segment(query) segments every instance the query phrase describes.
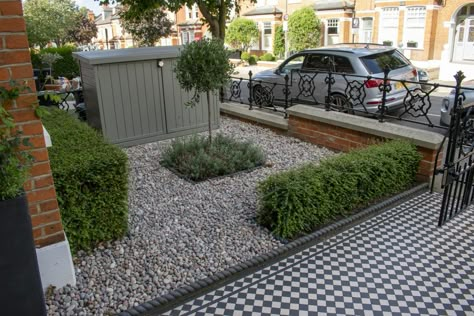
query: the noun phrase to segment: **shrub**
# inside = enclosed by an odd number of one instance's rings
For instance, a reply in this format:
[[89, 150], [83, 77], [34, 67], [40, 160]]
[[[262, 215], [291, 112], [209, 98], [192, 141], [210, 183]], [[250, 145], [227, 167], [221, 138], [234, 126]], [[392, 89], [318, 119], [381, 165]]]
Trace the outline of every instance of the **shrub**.
[[280, 57], [284, 56], [285, 52], [285, 37], [282, 25], [278, 25], [275, 30], [274, 40], [273, 47], [273, 52], [275, 56], [279, 56]]
[[272, 53], [267, 53], [260, 57], [261, 62], [262, 61], [275, 61], [276, 59], [273, 55]]
[[376, 199], [399, 192], [414, 182], [419, 162], [421, 158], [414, 145], [404, 141], [392, 141], [379, 145], [375, 145], [330, 158], [322, 162], [319, 166], [311, 164], [272, 176], [258, 184], [259, 208], [257, 214], [257, 221], [262, 225], [268, 228], [276, 235], [283, 238], [294, 238], [303, 233], [311, 232], [315, 228], [339, 217], [349, 215], [353, 209], [364, 206]]
[[251, 55], [247, 52], [242, 52], [241, 55], [241, 60], [247, 61], [248, 63], [250, 56]]
[[251, 55], [248, 60], [249, 65], [256, 65], [258, 60], [258, 57], [255, 55]]
[[51, 136], [53, 146], [49, 148], [49, 154], [61, 215], [66, 232], [73, 251], [90, 249], [100, 242], [120, 238], [127, 232], [128, 199], [127, 192], [128, 171], [126, 154], [119, 148], [104, 141], [103, 137], [87, 125], [79, 121], [65, 112], [55, 109], [43, 118], [43, 122]]
[[162, 165], [175, 171], [184, 177], [194, 181], [202, 181], [213, 177], [231, 174], [240, 171], [250, 169], [263, 164], [265, 159], [262, 151], [256, 146], [247, 142], [240, 142], [229, 137], [218, 134], [210, 145], [206, 137], [195, 135], [185, 138], [175, 140], [169, 148], [164, 153], [161, 163]]
[[64, 46], [56, 48], [47, 48], [43, 49], [38, 52], [31, 49], [31, 56], [33, 67], [39, 69], [47, 68], [47, 66], [41, 63], [40, 55], [45, 53], [49, 53], [53, 54], [56, 53], [63, 57], [57, 61], [53, 65], [53, 71], [52, 75], [56, 78], [60, 76], [63, 77], [67, 77], [68, 79], [72, 79], [80, 74], [79, 70], [79, 66], [77, 62], [73, 57], [72, 54], [75, 50], [75, 48], [71, 46]]

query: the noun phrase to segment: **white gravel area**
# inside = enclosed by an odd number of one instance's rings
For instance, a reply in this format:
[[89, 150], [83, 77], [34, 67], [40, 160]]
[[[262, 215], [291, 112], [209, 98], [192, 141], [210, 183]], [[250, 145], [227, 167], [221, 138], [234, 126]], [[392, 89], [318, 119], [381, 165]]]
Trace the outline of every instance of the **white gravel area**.
[[280, 246], [280, 242], [271, 236], [270, 232], [255, 222], [256, 204], [256, 183], [269, 175], [309, 161], [318, 161], [322, 158], [334, 154], [329, 150], [289, 137], [276, 134], [271, 130], [228, 118], [222, 117], [219, 132], [256, 143], [264, 150], [270, 165], [253, 171], [194, 184], [189, 183], [173, 174], [159, 164], [161, 151], [169, 145], [170, 141], [157, 142], [125, 149], [130, 161], [129, 192], [129, 234], [121, 240], [102, 245], [89, 254], [80, 251], [74, 259], [76, 272], [77, 285], [51, 291], [47, 296], [48, 315], [111, 315], [164, 294], [171, 290], [202, 278]]

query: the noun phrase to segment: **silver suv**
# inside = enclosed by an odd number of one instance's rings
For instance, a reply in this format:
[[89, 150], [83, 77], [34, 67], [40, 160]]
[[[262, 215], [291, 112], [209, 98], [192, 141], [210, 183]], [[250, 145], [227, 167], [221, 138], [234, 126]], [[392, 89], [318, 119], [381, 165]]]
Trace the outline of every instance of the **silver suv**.
[[[304, 50], [291, 56], [276, 69], [259, 72], [253, 78], [252, 95], [257, 104], [261, 94], [268, 90], [268, 84], [285, 85], [285, 75], [289, 75], [290, 96], [293, 100], [319, 104], [325, 103], [328, 92], [328, 86], [326, 82], [327, 72], [334, 72], [334, 82], [331, 87], [332, 103], [339, 107], [373, 113], [378, 111], [382, 101], [382, 93], [379, 87], [383, 85], [384, 69], [387, 65], [390, 70], [388, 78], [412, 82], [410, 83], [395, 81], [390, 81], [390, 90], [386, 95], [386, 106], [389, 111], [398, 109], [402, 107], [407, 96], [407, 91], [419, 88], [417, 70], [403, 54], [396, 49], [379, 45], [367, 44], [344, 44], [330, 47]], [[274, 100], [284, 100], [283, 89], [273, 89]]]

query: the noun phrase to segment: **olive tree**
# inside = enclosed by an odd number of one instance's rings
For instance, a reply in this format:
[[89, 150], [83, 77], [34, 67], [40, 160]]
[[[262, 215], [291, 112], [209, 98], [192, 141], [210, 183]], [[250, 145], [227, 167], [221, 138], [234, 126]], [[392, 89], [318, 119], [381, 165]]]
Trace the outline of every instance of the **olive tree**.
[[321, 23], [313, 8], [308, 7], [297, 10], [297, 11], [290, 15], [288, 23], [288, 37], [291, 50], [299, 51], [305, 49], [320, 46], [320, 25]]
[[199, 102], [201, 93], [206, 93], [208, 109], [209, 133], [209, 143], [212, 143], [212, 129], [211, 112], [210, 93], [221, 88], [229, 81], [233, 70], [233, 66], [229, 61], [230, 52], [226, 50], [221, 40], [217, 39], [201, 39], [201, 40], [193, 42], [184, 46], [177, 60], [174, 71], [181, 86], [187, 91], [195, 91], [190, 101], [185, 104], [188, 106], [194, 106]]
[[238, 49], [242, 51], [247, 51], [251, 44], [257, 40], [258, 40], [259, 32], [257, 26], [255, 22], [249, 19], [243, 18], [238, 18], [230, 23], [226, 32], [225, 41], [228, 44], [233, 48]]

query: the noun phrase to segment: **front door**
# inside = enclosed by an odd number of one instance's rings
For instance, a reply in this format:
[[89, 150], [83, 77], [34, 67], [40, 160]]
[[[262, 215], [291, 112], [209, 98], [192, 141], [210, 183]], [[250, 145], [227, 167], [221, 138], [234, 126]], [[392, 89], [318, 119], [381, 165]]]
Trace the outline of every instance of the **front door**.
[[472, 17], [467, 18], [461, 23], [457, 26], [456, 31], [455, 45], [454, 49], [453, 60], [456, 61], [470, 60], [474, 60], [474, 17], [470, 16]]

